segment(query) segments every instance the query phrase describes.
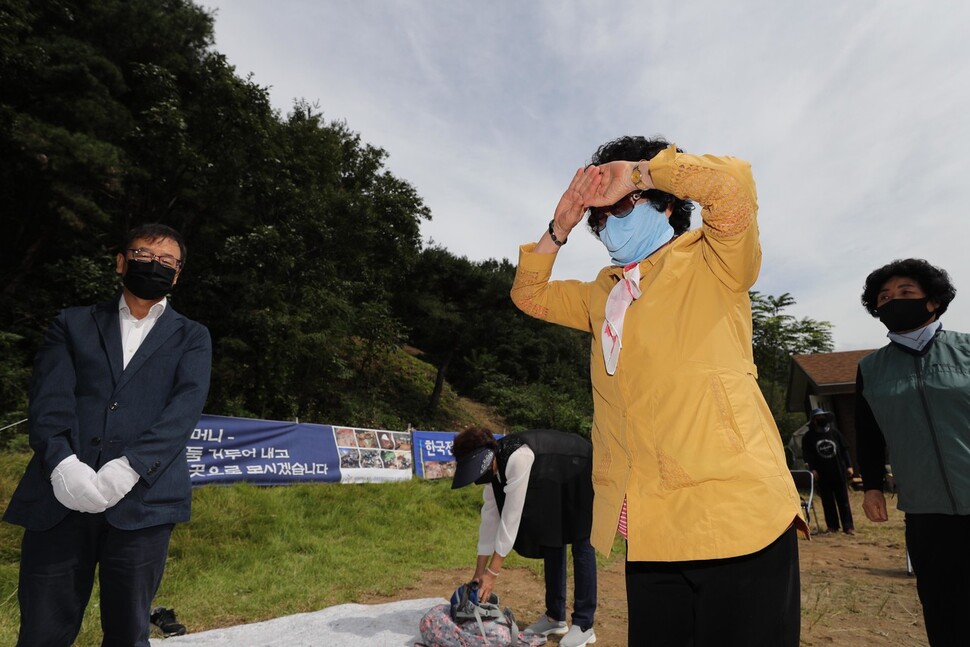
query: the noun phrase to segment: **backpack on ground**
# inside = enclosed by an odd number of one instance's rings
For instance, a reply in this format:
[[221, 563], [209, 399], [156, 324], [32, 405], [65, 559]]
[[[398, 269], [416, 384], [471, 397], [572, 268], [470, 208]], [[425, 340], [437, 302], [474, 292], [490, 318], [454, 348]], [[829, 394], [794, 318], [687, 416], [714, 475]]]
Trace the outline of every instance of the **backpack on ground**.
[[[453, 620], [457, 623], [474, 620], [478, 623], [481, 633], [485, 635], [483, 620], [499, 620], [503, 618], [503, 613], [499, 608], [499, 602], [497, 594], [491, 593], [488, 600], [480, 600], [478, 582], [473, 581], [458, 587], [451, 597], [450, 606], [450, 614]], [[518, 630], [513, 621], [510, 629]]]
[[477, 581], [459, 586], [454, 593], [449, 604], [437, 605], [427, 612], [418, 624], [423, 642], [416, 644], [423, 647], [529, 647], [546, 644], [546, 637], [521, 634], [510, 609], [500, 609], [497, 596], [493, 593], [486, 602], [479, 601]]

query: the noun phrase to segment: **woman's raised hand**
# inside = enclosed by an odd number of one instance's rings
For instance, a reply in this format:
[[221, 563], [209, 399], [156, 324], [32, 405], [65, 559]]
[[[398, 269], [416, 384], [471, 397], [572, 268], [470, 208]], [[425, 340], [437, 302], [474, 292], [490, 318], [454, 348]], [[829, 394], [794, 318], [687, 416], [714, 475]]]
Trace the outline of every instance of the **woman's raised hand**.
[[[632, 183], [631, 172], [636, 162], [616, 161], [597, 166], [591, 166], [578, 169], [556, 207], [554, 214], [554, 221], [557, 238], [562, 241], [582, 219], [588, 208], [615, 204], [624, 197], [639, 189]], [[648, 188], [652, 188], [653, 184], [644, 161], [641, 170], [641, 182]]]
[[[623, 161], [614, 161], [596, 167], [600, 174], [600, 183], [587, 206], [606, 206], [613, 205], [632, 192], [637, 191], [638, 187], [633, 184], [631, 173], [637, 162]], [[641, 176], [641, 184], [648, 188], [653, 188], [653, 183], [647, 167], [647, 162], [642, 162], [640, 166]]]
[[597, 167], [591, 166], [585, 169], [578, 169], [568, 187], [561, 197], [554, 213], [555, 225], [568, 234], [582, 219], [585, 211], [589, 205], [589, 200], [593, 198], [600, 182], [600, 173]]

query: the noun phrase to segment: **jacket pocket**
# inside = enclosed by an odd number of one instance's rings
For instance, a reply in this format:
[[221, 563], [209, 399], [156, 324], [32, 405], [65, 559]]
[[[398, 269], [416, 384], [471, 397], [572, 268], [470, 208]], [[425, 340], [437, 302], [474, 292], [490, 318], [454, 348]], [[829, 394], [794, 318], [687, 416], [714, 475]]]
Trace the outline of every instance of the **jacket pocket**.
[[659, 414], [650, 426], [655, 444], [655, 453], [661, 486], [664, 490], [675, 490], [699, 485], [705, 482], [731, 480], [738, 476], [741, 462], [747, 450], [743, 433], [743, 417], [752, 415], [747, 388], [740, 375], [734, 382], [734, 375], [710, 371], [703, 375], [690, 375], [685, 379], [671, 382], [663, 392], [657, 395]]
[[717, 431], [724, 441], [727, 449], [736, 453], [742, 453], [745, 448], [744, 440], [732, 408], [731, 401], [726, 388], [720, 376], [715, 374], [710, 376], [710, 388], [717, 415], [715, 425]]
[[592, 481], [595, 483], [603, 483], [608, 481], [609, 471], [612, 465], [612, 455], [609, 438], [601, 432], [598, 426], [594, 423], [591, 433], [591, 438], [594, 447], [592, 465]]

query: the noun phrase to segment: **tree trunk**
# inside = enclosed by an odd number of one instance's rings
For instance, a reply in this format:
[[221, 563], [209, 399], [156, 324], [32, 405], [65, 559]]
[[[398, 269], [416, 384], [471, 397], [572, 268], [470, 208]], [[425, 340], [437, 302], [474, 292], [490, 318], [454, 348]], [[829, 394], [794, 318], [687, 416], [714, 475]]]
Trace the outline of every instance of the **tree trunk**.
[[442, 394], [448, 368], [457, 350], [458, 345], [456, 341], [450, 348], [438, 368], [434, 388], [427, 404], [427, 413], [430, 415], [436, 412], [440, 402], [441, 394]]

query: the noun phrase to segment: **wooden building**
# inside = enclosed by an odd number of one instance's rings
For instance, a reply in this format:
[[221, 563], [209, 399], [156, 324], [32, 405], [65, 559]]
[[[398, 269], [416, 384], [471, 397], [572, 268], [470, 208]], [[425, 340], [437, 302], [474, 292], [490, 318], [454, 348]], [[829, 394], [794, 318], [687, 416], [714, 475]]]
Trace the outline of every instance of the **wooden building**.
[[[834, 414], [837, 425], [846, 438], [854, 461], [856, 454], [856, 438], [854, 420], [854, 400], [858, 361], [876, 349], [860, 350], [792, 356], [786, 409], [790, 412], [803, 412], [807, 423], [809, 413], [817, 406]], [[795, 431], [795, 443], [800, 443], [801, 436], [807, 427]], [[800, 457], [800, 446], [794, 454]]]

